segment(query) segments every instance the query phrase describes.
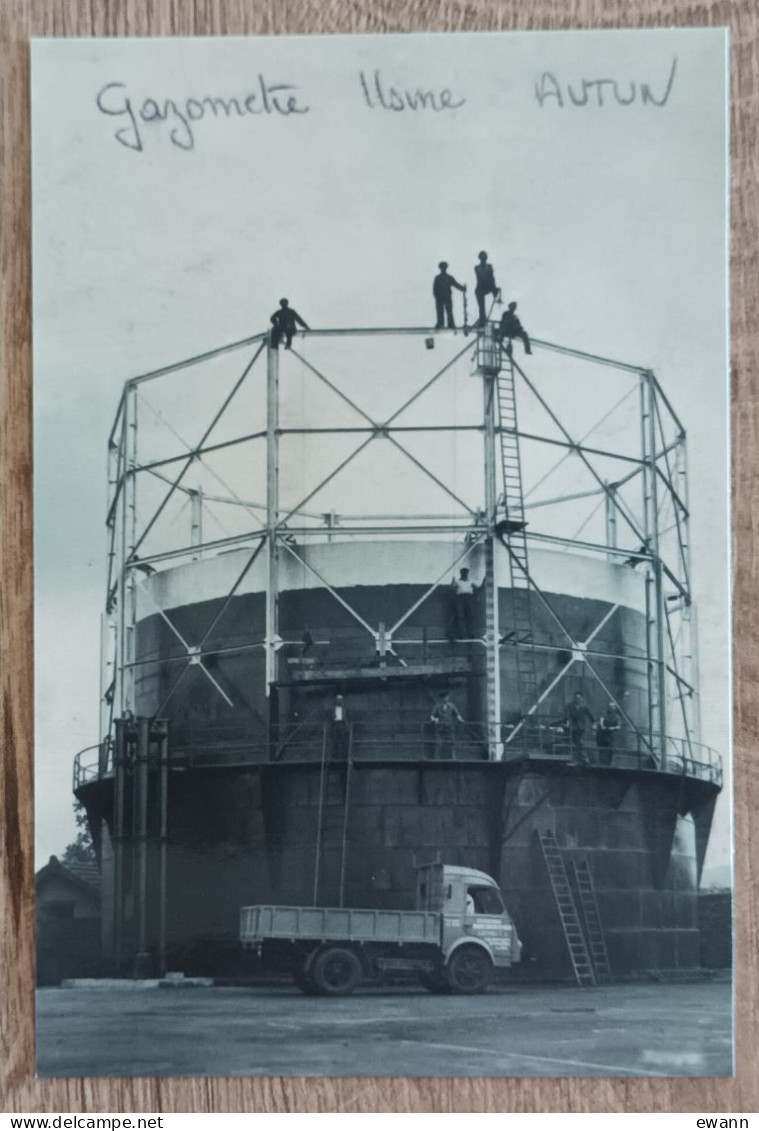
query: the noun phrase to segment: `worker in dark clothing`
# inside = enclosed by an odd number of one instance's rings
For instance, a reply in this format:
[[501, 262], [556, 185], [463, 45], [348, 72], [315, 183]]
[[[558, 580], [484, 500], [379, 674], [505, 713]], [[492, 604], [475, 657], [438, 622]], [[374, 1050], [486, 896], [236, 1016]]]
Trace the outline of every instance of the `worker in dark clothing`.
[[462, 717], [456, 706], [451, 700], [448, 692], [442, 692], [433, 710], [430, 717], [435, 727], [435, 736], [434, 757], [441, 759], [453, 759], [455, 755], [455, 726], [464, 722]]
[[586, 724], [589, 720], [591, 725], [595, 725], [595, 719], [585, 702], [582, 693], [577, 692], [566, 706], [563, 725], [569, 732], [571, 757], [574, 762], [584, 765], [588, 765], [588, 758], [584, 743]]
[[515, 312], [517, 306], [517, 302], [511, 302], [502, 316], [499, 328], [499, 335], [501, 342], [507, 341], [506, 352], [511, 357], [513, 339], [518, 338], [522, 340], [526, 355], [532, 355], [530, 340]]
[[283, 336], [285, 339], [285, 349], [290, 349], [297, 324], [306, 330], [310, 329], [307, 324], [294, 309], [290, 307], [288, 299], [282, 298], [280, 302], [280, 308], [271, 317], [270, 321], [273, 327], [271, 334], [271, 344], [273, 348], [278, 348]]
[[454, 631], [456, 638], [462, 640], [471, 640], [475, 638], [475, 617], [474, 619], [476, 586], [469, 576], [469, 569], [465, 567], [460, 569], [459, 577], [453, 579], [451, 587], [452, 591], [452, 608], [451, 627]]
[[478, 307], [478, 327], [485, 327], [487, 320], [487, 314], [485, 308], [485, 297], [492, 294], [497, 300], [500, 296], [500, 292], [496, 284], [493, 265], [488, 260], [486, 251], [481, 251], [478, 256], [479, 261], [475, 266], [476, 284], [475, 291]]
[[448, 328], [455, 328], [452, 303], [452, 287], [462, 292], [466, 292], [466, 286], [459, 283], [452, 276], [447, 273], [448, 263], [443, 261], [439, 263], [439, 273], [433, 280], [433, 293], [436, 309], [436, 322], [435, 329], [444, 329], [444, 316]]
[[349, 731], [350, 723], [343, 695], [337, 694], [328, 709], [328, 723], [330, 731], [330, 739], [331, 755], [333, 760], [347, 761], [349, 750]]
[[611, 766], [617, 737], [622, 728], [619, 713], [615, 705], [611, 702], [607, 709], [599, 718], [596, 731], [596, 742], [599, 753], [599, 764], [606, 766]]

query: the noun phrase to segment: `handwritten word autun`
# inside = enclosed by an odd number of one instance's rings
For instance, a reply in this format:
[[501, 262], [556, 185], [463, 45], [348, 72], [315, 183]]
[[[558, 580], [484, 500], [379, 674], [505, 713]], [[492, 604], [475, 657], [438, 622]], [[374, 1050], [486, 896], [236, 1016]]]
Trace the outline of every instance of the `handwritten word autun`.
[[629, 106], [638, 101], [641, 105], [651, 104], [658, 107], [666, 107], [673, 89], [678, 59], [674, 56], [666, 84], [656, 95], [648, 83], [629, 80], [622, 82], [613, 78], [582, 79], [579, 83], [561, 83], [553, 72], [543, 72], [539, 81], [535, 83], [535, 96], [541, 108], [548, 104], [563, 110], [566, 106], [583, 107], [590, 106], [601, 107], [612, 105]]

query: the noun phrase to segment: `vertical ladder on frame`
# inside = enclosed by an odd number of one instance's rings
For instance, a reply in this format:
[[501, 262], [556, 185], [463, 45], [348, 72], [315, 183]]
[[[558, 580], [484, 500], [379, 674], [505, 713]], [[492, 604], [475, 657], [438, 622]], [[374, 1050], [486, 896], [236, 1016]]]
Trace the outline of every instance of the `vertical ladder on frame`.
[[577, 984], [583, 986], [596, 985], [596, 977], [565, 866], [563, 856], [552, 831], [537, 832], [543, 854]]
[[597, 982], [609, 981], [611, 977], [611, 969], [591, 872], [587, 859], [574, 860], [572, 864], [581, 908], [585, 924], [586, 940]]
[[505, 519], [499, 526], [499, 533], [508, 552], [510, 573], [513, 640], [515, 646], [520, 707], [523, 714], [533, 712], [538, 695], [538, 680], [535, 659], [534, 640], [522, 474], [518, 433], [514, 365], [510, 355], [505, 352], [506, 366], [499, 369], [496, 380], [498, 397], [503, 485], [503, 499]]

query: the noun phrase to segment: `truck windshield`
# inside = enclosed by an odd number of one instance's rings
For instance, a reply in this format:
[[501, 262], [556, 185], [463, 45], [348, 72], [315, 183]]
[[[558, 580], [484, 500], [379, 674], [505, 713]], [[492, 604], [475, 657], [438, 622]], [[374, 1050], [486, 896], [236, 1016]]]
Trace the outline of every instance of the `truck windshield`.
[[504, 910], [503, 904], [500, 896], [498, 892], [495, 888], [487, 886], [477, 887], [472, 886], [467, 888], [467, 893], [472, 899], [474, 906], [474, 912], [481, 914], [502, 914]]

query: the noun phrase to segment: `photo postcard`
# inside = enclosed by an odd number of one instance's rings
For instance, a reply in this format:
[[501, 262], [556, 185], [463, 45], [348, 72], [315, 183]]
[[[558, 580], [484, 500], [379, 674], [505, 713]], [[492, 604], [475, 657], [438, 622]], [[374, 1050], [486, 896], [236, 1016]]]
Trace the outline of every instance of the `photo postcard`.
[[727, 33], [724, 29], [309, 37], [34, 40], [32, 48], [36, 654], [37, 1066], [43, 1076], [299, 1075], [440, 1076], [730, 1076], [733, 1062], [730, 700]]

